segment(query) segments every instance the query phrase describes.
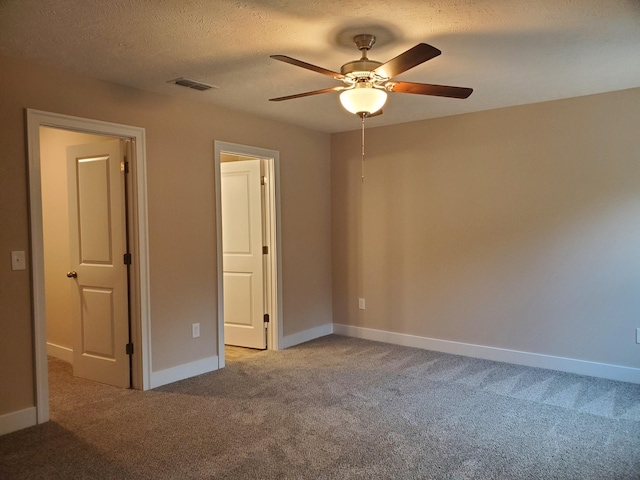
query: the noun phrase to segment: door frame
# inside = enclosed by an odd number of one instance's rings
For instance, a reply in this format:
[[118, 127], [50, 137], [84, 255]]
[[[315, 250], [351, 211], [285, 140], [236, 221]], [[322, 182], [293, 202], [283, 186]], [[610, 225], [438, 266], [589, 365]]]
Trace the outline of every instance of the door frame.
[[44, 273], [44, 253], [40, 153], [40, 127], [48, 127], [77, 132], [109, 136], [131, 141], [132, 158], [130, 162], [131, 174], [129, 208], [132, 261], [130, 284], [131, 294], [130, 301], [132, 336], [131, 341], [135, 344], [131, 376], [133, 387], [142, 390], [150, 389], [151, 357], [148, 236], [145, 137], [145, 128], [124, 125], [30, 109], [26, 109], [29, 177], [30, 223], [31, 232], [30, 241], [32, 272], [32, 304], [33, 312], [37, 423], [49, 421], [49, 404]]
[[252, 157], [262, 160], [266, 160], [268, 167], [265, 175], [270, 181], [269, 196], [269, 214], [271, 226], [270, 230], [269, 275], [268, 280], [271, 286], [269, 294], [269, 301], [271, 306], [270, 319], [267, 331], [267, 350], [279, 350], [282, 343], [283, 334], [282, 297], [281, 226], [280, 190], [279, 171], [279, 151], [220, 141], [215, 140], [214, 144], [215, 148], [214, 161], [216, 216], [216, 238], [218, 317], [218, 367], [223, 368], [225, 364], [224, 325], [224, 296], [223, 273], [222, 228], [221, 193], [221, 170], [220, 166], [222, 153]]

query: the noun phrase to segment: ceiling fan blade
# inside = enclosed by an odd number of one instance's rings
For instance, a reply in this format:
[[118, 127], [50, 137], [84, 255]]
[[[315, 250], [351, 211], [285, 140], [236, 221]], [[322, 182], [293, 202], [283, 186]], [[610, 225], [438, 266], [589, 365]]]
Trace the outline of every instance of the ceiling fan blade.
[[328, 76], [338, 79], [345, 78], [342, 74], [314, 65], [305, 62], [283, 55], [272, 55], [269, 57], [292, 65], [297, 66]]
[[333, 87], [314, 91], [312, 91], [281, 97], [269, 99], [269, 101], [280, 101], [298, 98], [309, 96], [343, 90], [346, 87], [340, 86]]
[[465, 99], [470, 96], [474, 89], [470, 88], [427, 84], [406, 82], [390, 82], [386, 84], [386, 88], [393, 92], [402, 93], [406, 93], [426, 95]]
[[391, 78], [441, 54], [440, 50], [426, 43], [421, 43], [376, 68], [374, 72], [385, 78]]

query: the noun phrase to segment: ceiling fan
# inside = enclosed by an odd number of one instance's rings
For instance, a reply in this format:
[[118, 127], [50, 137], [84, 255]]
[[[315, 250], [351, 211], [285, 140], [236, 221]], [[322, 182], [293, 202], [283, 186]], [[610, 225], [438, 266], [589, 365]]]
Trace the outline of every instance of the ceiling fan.
[[473, 89], [469, 88], [406, 82], [392, 81], [391, 78], [441, 54], [440, 50], [426, 43], [421, 43], [408, 50], [385, 63], [368, 59], [367, 52], [374, 46], [376, 39], [372, 34], [361, 34], [354, 37], [354, 43], [363, 55], [360, 59], [346, 63], [341, 68], [339, 73], [283, 55], [272, 55], [271, 58], [319, 73], [341, 81], [343, 85], [281, 97], [269, 99], [272, 101], [281, 101], [332, 92], [340, 92], [340, 101], [345, 109], [364, 118], [381, 114], [388, 92], [407, 93], [465, 99], [472, 93]]

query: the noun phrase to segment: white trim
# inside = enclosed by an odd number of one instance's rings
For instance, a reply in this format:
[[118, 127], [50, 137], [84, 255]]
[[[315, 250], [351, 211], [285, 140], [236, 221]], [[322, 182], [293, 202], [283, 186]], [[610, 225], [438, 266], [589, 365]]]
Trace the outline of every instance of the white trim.
[[270, 322], [268, 345], [271, 350], [279, 350], [283, 335], [282, 298], [282, 287], [281, 236], [280, 193], [279, 183], [280, 175], [279, 154], [275, 151], [276, 155], [273, 157], [273, 161], [267, 161], [268, 166], [267, 177], [269, 180], [269, 216], [272, 228], [275, 220], [275, 228], [270, 229], [268, 243], [270, 250], [270, 254], [268, 258], [270, 265], [269, 271], [270, 275], [270, 297], [268, 303], [271, 311], [270, 313], [275, 321], [274, 323]]
[[331, 323], [327, 323], [316, 327], [293, 334], [284, 337], [281, 344], [282, 348], [285, 349], [300, 344], [334, 333], [335, 325]]
[[16, 431], [33, 426], [37, 424], [37, 412], [36, 407], [29, 407], [29, 408], [5, 414], [0, 416], [0, 435], [4, 435]]
[[339, 324], [334, 324], [334, 333], [347, 336], [435, 351], [534, 367], [543, 368], [608, 379], [640, 384], [640, 369], [636, 368], [588, 361], [555, 356], [458, 342], [431, 338]]
[[105, 135], [134, 140], [135, 148], [135, 159], [136, 187], [133, 201], [136, 206], [137, 224], [138, 256], [134, 259], [139, 271], [139, 286], [137, 290], [139, 310], [134, 316], [140, 324], [140, 347], [134, 355], [134, 363], [138, 362], [142, 375], [142, 385], [133, 385], [137, 388], [148, 389], [151, 367], [149, 273], [146, 171], [145, 130], [139, 127], [129, 126], [42, 111], [26, 109], [27, 127], [30, 208], [32, 283], [33, 294], [34, 340], [37, 422], [42, 423], [49, 420], [49, 403], [47, 361], [43, 239], [40, 154], [40, 127], [50, 127], [81, 132]]
[[221, 188], [220, 153], [220, 148], [217, 141], [215, 142], [214, 167], [215, 199], [216, 219], [216, 242], [217, 298], [217, 338], [218, 368], [225, 368], [224, 326], [224, 302], [223, 277], [222, 228]]
[[57, 358], [68, 363], [73, 364], [73, 349], [59, 345], [47, 341], [47, 355]]
[[278, 151], [215, 140], [214, 169], [216, 196], [216, 258], [217, 263], [218, 339], [218, 347], [219, 369], [225, 366], [224, 352], [224, 305], [223, 276], [221, 190], [220, 155], [224, 153], [247, 156], [268, 160], [273, 170], [270, 191], [272, 196], [271, 209], [272, 218], [275, 218], [275, 228], [271, 232], [270, 252], [271, 266], [271, 311], [268, 344], [268, 350], [278, 350], [282, 348], [283, 330], [282, 268], [281, 225], [280, 179], [279, 155]]
[[151, 388], [155, 388], [192, 377], [217, 370], [219, 362], [217, 355], [174, 367], [151, 373], [151, 378], [150, 382]]
[[28, 150], [30, 209], [31, 237], [31, 252], [33, 303], [34, 327], [34, 354], [36, 382], [36, 397], [37, 419], [38, 423], [49, 421], [48, 382], [48, 377], [46, 351], [46, 319], [44, 273], [44, 247], [42, 219], [42, 202], [39, 128], [44, 122], [36, 118], [37, 114], [27, 110], [27, 128]]
[[[139, 318], [136, 326], [140, 329], [139, 334], [141, 345], [139, 361], [136, 362], [135, 349], [134, 350], [134, 368], [138, 369], [141, 379], [141, 384], [136, 384], [134, 375], [133, 387], [139, 389], [146, 390], [150, 389], [150, 378], [152, 366], [151, 319], [149, 251], [148, 210], [147, 187], [146, 152], [146, 132], [145, 128], [139, 128], [137, 136], [130, 137], [134, 139], [135, 160], [134, 179], [135, 183], [134, 200], [137, 218], [133, 222], [138, 227], [133, 236], [135, 244], [138, 261], [134, 263], [138, 289], [136, 295]], [[137, 127], [128, 127], [133, 130]]]

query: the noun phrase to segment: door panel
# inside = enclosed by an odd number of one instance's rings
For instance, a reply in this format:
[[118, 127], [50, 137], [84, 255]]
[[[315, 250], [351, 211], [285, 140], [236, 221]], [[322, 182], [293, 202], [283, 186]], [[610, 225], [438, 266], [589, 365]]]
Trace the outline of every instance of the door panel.
[[78, 214], [78, 228], [80, 255], [80, 262], [85, 265], [92, 264], [112, 264], [111, 233], [111, 209], [108, 186], [110, 182], [109, 173], [109, 156], [100, 156], [98, 157], [77, 159], [77, 169], [76, 173]]
[[82, 351], [84, 355], [89, 355], [98, 358], [109, 360], [115, 360], [114, 332], [115, 328], [115, 315], [113, 301], [113, 289], [106, 289], [90, 288], [84, 287], [81, 293], [81, 301], [82, 307], [81, 311]]
[[224, 221], [223, 230], [223, 253], [229, 255], [243, 255], [252, 256], [252, 233], [252, 220], [250, 207], [251, 203], [251, 171], [231, 172], [232, 167], [228, 167], [223, 163], [221, 167], [223, 171], [222, 196], [222, 213]]
[[129, 360], [125, 350], [129, 339], [127, 284], [127, 271], [122, 258], [126, 252], [126, 234], [123, 172], [121, 173], [122, 150], [119, 139], [87, 145], [71, 146], [67, 150], [71, 263], [71, 270], [76, 272], [74, 295], [76, 306], [73, 324], [74, 336], [73, 360], [74, 375], [96, 381], [122, 387], [129, 387]]
[[252, 282], [253, 274], [237, 273], [232, 272], [224, 274], [224, 292], [225, 320], [227, 325], [251, 327], [253, 325], [252, 314], [252, 302], [245, 300], [251, 298]]
[[262, 235], [262, 209], [260, 177], [260, 159], [221, 163], [221, 207], [222, 215], [224, 303], [224, 332], [226, 344], [261, 349], [266, 349], [264, 322]]

